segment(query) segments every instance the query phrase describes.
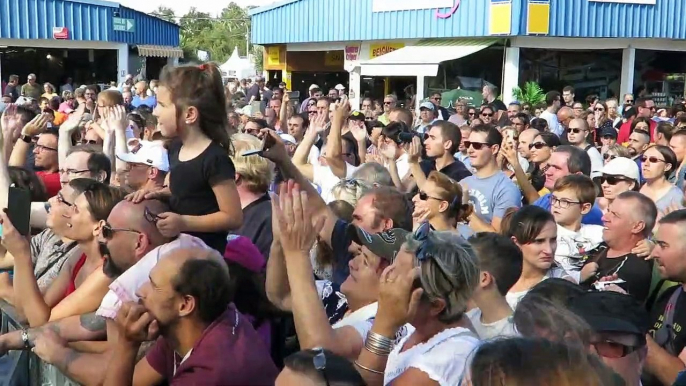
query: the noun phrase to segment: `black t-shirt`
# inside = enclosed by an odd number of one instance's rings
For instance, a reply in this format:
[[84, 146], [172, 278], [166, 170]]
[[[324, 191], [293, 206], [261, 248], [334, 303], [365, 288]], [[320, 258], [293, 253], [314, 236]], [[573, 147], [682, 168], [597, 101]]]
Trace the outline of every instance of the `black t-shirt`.
[[261, 101], [260, 87], [255, 83], [247, 90], [246, 97], [246, 101], [249, 102], [254, 95], [254, 101]]
[[[170, 201], [171, 211], [182, 215], [201, 216], [219, 212], [218, 203], [212, 188], [217, 183], [235, 178], [235, 169], [226, 149], [213, 142], [199, 155], [193, 159], [186, 161], [179, 161], [179, 154], [182, 144], [180, 140], [175, 140], [169, 146], [168, 150], [170, 166], [170, 189], [172, 193]], [[188, 234], [201, 238], [206, 244], [223, 253], [225, 248], [227, 232], [210, 233], [188, 232]]]
[[649, 294], [652, 279], [653, 263], [652, 259], [648, 261], [633, 254], [628, 254], [623, 256], [612, 258], [607, 258], [607, 248], [600, 253], [599, 259], [595, 259], [599, 267], [598, 273], [598, 277], [608, 276], [616, 273], [618, 277], [627, 282], [618, 285], [635, 298], [641, 302], [645, 301]]
[[[464, 165], [461, 161], [455, 159], [455, 161], [444, 167], [439, 171], [457, 182], [461, 181], [463, 179], [472, 175], [472, 174]], [[428, 159], [420, 162], [420, 166], [425, 175], [428, 177], [430, 172], [436, 170], [436, 163], [435, 159]]]
[[234, 233], [247, 237], [253, 242], [266, 259], [268, 259], [271, 245], [273, 239], [272, 226], [272, 216], [271, 201], [269, 195], [265, 195], [246, 206], [243, 210], [243, 225]]
[[[672, 345], [675, 351], [675, 355], [679, 355], [686, 346], [686, 329], [682, 328], [686, 325], [686, 294], [682, 293], [679, 297], [676, 304], [672, 322], [674, 338]], [[674, 292], [680, 286], [676, 285], [664, 291], [655, 303], [650, 311], [651, 325], [649, 333], [655, 339], [655, 332], [661, 328], [664, 322], [666, 307], [669, 302], [670, 298]], [[643, 386], [661, 386], [662, 384], [655, 377], [645, 375], [642, 378]]]
[[[489, 104], [493, 105], [498, 111], [505, 111], [507, 110], [507, 106], [504, 103], [504, 102], [498, 99], [495, 99], [494, 101]], [[507, 114], [504, 115], [507, 116]]]

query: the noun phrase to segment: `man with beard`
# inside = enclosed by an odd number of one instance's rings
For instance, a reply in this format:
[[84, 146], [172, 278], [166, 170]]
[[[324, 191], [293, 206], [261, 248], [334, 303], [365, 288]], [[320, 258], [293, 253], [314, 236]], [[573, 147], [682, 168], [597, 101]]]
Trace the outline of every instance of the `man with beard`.
[[[137, 290], [141, 302], [125, 302], [117, 313], [116, 322], [119, 332], [119, 338], [105, 376], [105, 385], [132, 385], [136, 379], [135, 385], [157, 385], [165, 381], [171, 385], [271, 385], [279, 374], [265, 345], [258, 343], [261, 339], [248, 320], [238, 312], [232, 304], [233, 294], [227, 265], [217, 251], [199, 248], [179, 248], [157, 263], [150, 273], [148, 282]], [[136, 363], [136, 356], [141, 343], [155, 339], [159, 337], [145, 358]]]
[[[157, 214], [168, 211], [168, 206], [160, 201], [148, 200], [137, 204], [127, 201], [122, 201], [114, 207], [103, 227], [102, 234], [104, 239], [100, 244], [101, 253], [104, 257], [103, 272], [114, 279], [97, 312], [62, 319], [40, 327], [17, 331], [0, 336], [0, 353], [12, 350], [34, 348], [34, 352], [46, 362], [55, 366], [71, 379], [82, 384], [101, 384], [118, 337], [118, 331], [113, 319], [122, 303], [129, 301], [138, 301], [135, 292], [146, 281], [153, 266], [171, 250], [186, 247], [206, 247], [202, 241], [194, 237], [182, 234], [173, 240], [163, 237], [156, 228]], [[108, 341], [101, 345], [94, 342], [88, 342], [88, 353], [76, 350], [67, 345], [68, 342], [76, 342], [102, 340], [106, 337]]]

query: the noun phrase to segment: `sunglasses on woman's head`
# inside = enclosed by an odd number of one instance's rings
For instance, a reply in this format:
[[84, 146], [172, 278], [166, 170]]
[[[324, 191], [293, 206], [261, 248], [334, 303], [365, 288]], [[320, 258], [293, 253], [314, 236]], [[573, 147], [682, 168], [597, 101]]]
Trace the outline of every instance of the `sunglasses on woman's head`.
[[644, 155], [644, 156], [641, 157], [641, 161], [644, 162], [649, 161], [650, 163], [667, 162], [654, 156], [650, 156], [650, 157]]
[[599, 178], [600, 183], [602, 184], [606, 182], [610, 185], [616, 185], [622, 181], [629, 182], [633, 181], [629, 178], [621, 176], [609, 175], [604, 175]]
[[546, 143], [542, 142], [537, 142], [535, 143], [529, 144], [529, 149], [534, 149], [534, 148], [539, 150], [545, 147], [549, 147], [548, 146]]

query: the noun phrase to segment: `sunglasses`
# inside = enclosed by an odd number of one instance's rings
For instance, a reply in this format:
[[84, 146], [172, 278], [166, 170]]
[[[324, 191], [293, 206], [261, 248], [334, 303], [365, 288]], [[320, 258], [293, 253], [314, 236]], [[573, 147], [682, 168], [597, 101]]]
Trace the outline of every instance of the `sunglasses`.
[[155, 224], [161, 219], [161, 217], [154, 213], [147, 207], [145, 207], [144, 212], [144, 218], [149, 222]]
[[493, 117], [494, 114], [492, 113], [488, 114], [486, 113], [481, 113], [481, 116], [484, 117]]
[[325, 353], [323, 348], [319, 347], [312, 350], [316, 354], [313, 358], [313, 363], [315, 370], [321, 374], [325, 382], [326, 386], [330, 385], [326, 372], [326, 358]]
[[97, 141], [95, 140], [88, 140], [82, 139], [81, 142], [81, 144], [89, 144], [93, 145], [97, 144]]
[[431, 98], [432, 100], [436, 101], [440, 101], [443, 99], [441, 98]]
[[625, 357], [629, 355], [640, 348], [642, 346], [629, 346], [619, 343], [608, 340], [602, 340], [604, 341], [594, 342], [592, 344], [597, 352], [601, 357], [608, 358], [621, 358]]
[[535, 148], [536, 149], [540, 150], [541, 149], [548, 146], [546, 143], [542, 142], [539, 142], [535, 143], [529, 144], [529, 148], [530, 150]]
[[578, 134], [586, 130], [584, 130], [577, 128], [569, 128], [568, 131], [569, 133]]
[[610, 185], [616, 185], [621, 182], [632, 182], [632, 180], [628, 178], [621, 176], [608, 175], [604, 175], [599, 178], [600, 183], [602, 184], [606, 182]]
[[606, 154], [603, 154], [603, 159], [606, 160], [613, 160], [619, 156], [615, 155], [612, 155], [608, 153], [604, 153]]
[[468, 141], [464, 141], [464, 144], [465, 148], [469, 148], [470, 146], [474, 149], [477, 150], [481, 150], [484, 146], [487, 147], [493, 146], [492, 145], [488, 143], [474, 142]]
[[635, 102], [634, 101], [633, 99], [628, 99], [630, 100], [626, 100], [625, 103], [631, 104]]
[[594, 111], [598, 112], [602, 112], [605, 110], [601, 108], [597, 108], [595, 109], [594, 110]]
[[648, 157], [646, 156], [642, 156], [641, 159], [642, 163], [643, 162], [649, 161], [651, 163], [666, 162], [666, 161], [653, 156]]
[[476, 116], [476, 113], [468, 113], [469, 116]]
[[391, 102], [384, 102], [384, 105], [390, 105], [393, 103]]
[[113, 228], [110, 224], [106, 223], [101, 229], [101, 233], [103, 237], [104, 238], [108, 240], [112, 239], [117, 232], [129, 232], [139, 234], [141, 234], [141, 232], [136, 230], [123, 228]]
[[433, 199], [439, 201], [445, 201], [437, 197], [429, 196], [426, 192], [420, 191], [418, 195], [421, 201], [426, 201], [429, 199]]

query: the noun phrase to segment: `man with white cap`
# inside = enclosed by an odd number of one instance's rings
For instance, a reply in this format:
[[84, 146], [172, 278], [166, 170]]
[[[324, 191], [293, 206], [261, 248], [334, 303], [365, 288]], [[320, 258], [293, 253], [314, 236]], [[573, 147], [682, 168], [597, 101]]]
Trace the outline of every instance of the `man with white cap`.
[[286, 133], [280, 133], [279, 135], [282, 140], [283, 140], [286, 147], [286, 149], [290, 157], [292, 157], [297, 147], [297, 141], [294, 136], [291, 135]]
[[415, 129], [416, 132], [423, 134], [428, 131], [428, 129], [436, 120], [437, 116], [437, 112], [435, 106], [432, 102], [426, 102], [421, 103], [420, 108], [420, 113], [419, 122]]
[[346, 88], [345, 86], [341, 84], [337, 84], [334, 88], [338, 91], [339, 96], [341, 96], [345, 94]]
[[145, 189], [148, 190], [157, 190], [163, 187], [166, 175], [169, 171], [169, 163], [167, 151], [162, 141], [151, 141], [139, 140], [128, 154], [119, 152], [116, 155], [118, 159], [127, 163], [126, 184], [135, 190]]

